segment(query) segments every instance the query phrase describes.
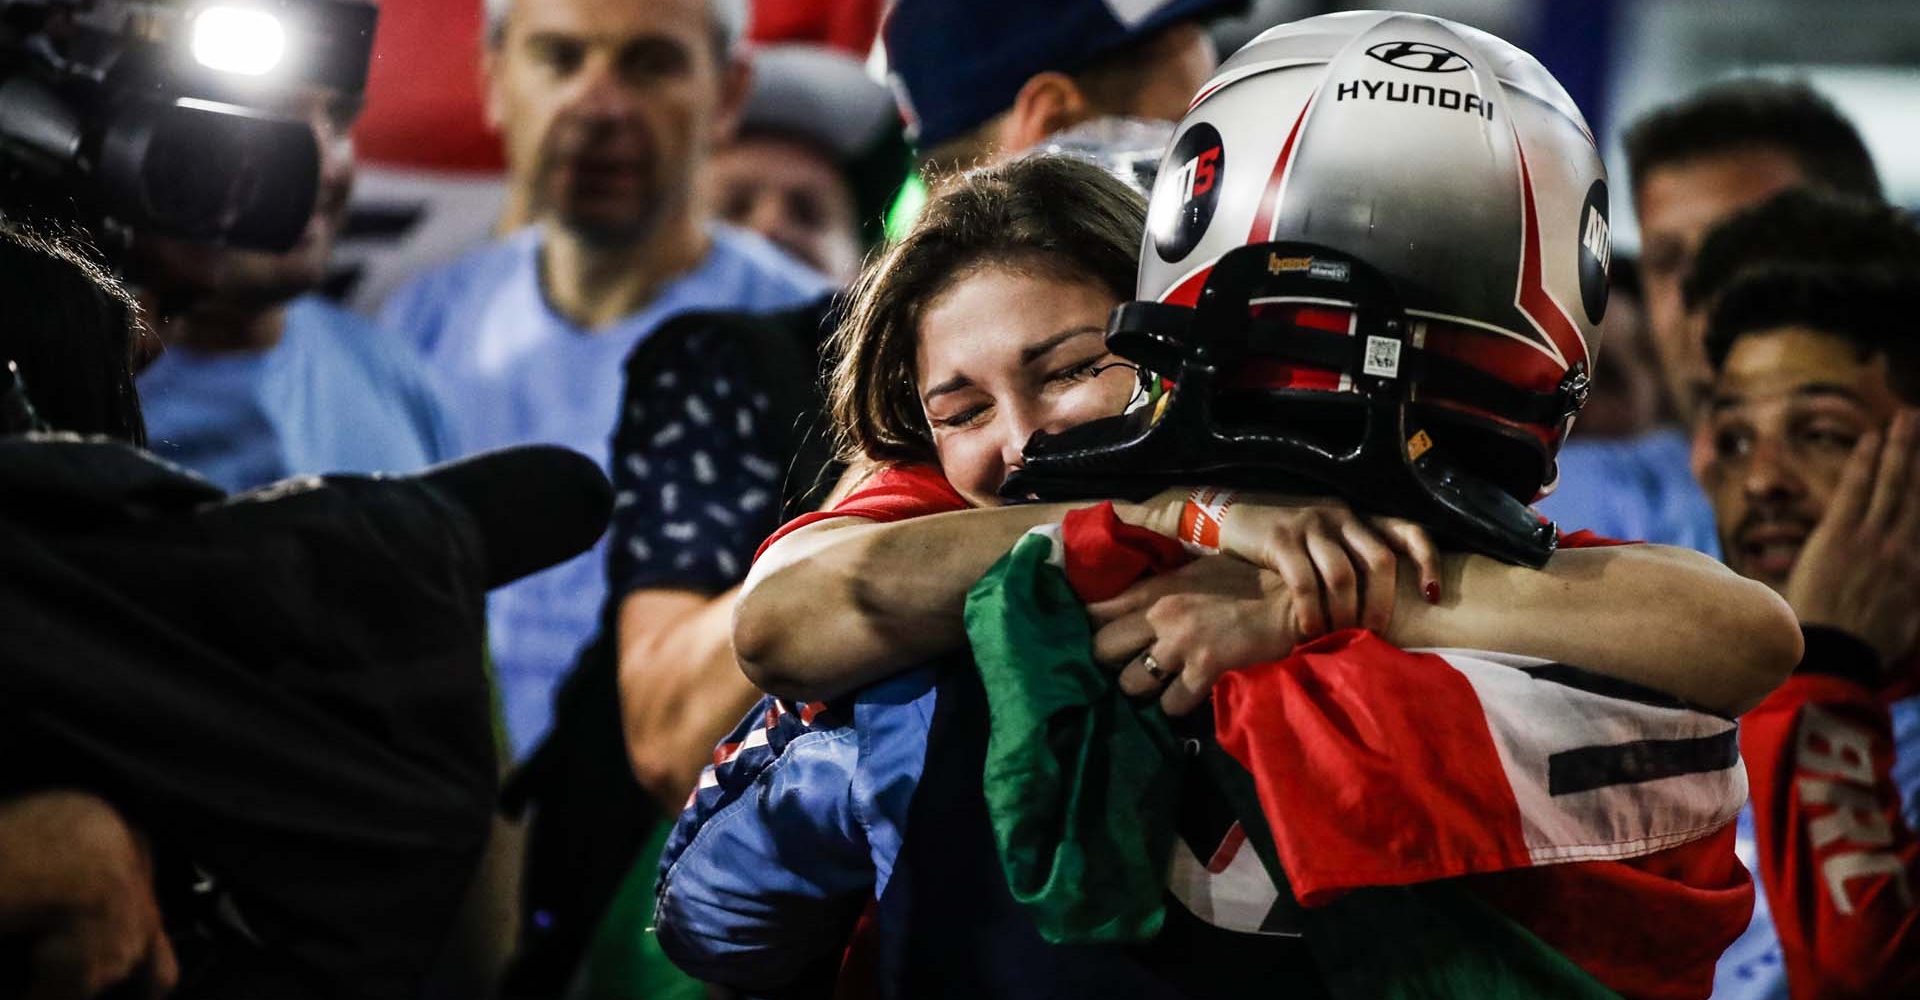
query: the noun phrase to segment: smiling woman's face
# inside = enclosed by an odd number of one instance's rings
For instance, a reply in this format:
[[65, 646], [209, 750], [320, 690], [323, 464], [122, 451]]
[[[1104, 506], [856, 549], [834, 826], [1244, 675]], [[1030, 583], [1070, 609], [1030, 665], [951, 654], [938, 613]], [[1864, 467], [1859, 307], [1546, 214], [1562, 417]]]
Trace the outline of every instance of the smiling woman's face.
[[954, 487], [975, 506], [999, 506], [998, 490], [1010, 471], [1020, 465], [1023, 446], [1035, 431], [1057, 432], [1123, 411], [1137, 386], [1133, 368], [1117, 365], [1103, 342], [1107, 319], [1118, 300], [1098, 284], [1000, 267], [986, 267], [966, 275], [934, 298], [921, 316], [916, 356], [916, 387], [943, 471]]

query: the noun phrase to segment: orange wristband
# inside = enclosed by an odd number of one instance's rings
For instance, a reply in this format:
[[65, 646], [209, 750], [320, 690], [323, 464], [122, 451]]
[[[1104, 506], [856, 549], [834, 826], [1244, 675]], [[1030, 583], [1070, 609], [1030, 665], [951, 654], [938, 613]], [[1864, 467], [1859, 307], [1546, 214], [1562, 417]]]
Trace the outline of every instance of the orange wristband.
[[1220, 533], [1225, 514], [1238, 498], [1235, 491], [1203, 487], [1193, 489], [1183, 506], [1179, 521], [1178, 536], [1181, 543], [1190, 551], [1199, 554], [1217, 554], [1220, 550]]

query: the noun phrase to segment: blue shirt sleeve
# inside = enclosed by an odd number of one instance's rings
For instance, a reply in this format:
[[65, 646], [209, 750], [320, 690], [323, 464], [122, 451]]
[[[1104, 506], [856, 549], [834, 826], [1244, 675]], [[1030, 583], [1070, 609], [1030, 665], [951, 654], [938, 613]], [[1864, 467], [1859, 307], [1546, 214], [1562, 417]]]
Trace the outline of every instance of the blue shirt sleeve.
[[722, 331], [693, 330], [653, 358], [659, 362], [644, 370], [630, 369], [612, 449], [612, 477], [616, 495], [610, 535], [610, 592], [615, 603], [637, 589], [668, 588], [717, 594], [743, 580], [757, 546], [778, 527], [788, 455], [785, 428], [776, 425], [769, 394], [755, 382], [762, 377], [738, 343]]
[[439, 338], [444, 314], [458, 292], [457, 283], [446, 267], [423, 274], [404, 285], [391, 295], [379, 310], [376, 319], [378, 325], [396, 335], [411, 354], [425, 355]]

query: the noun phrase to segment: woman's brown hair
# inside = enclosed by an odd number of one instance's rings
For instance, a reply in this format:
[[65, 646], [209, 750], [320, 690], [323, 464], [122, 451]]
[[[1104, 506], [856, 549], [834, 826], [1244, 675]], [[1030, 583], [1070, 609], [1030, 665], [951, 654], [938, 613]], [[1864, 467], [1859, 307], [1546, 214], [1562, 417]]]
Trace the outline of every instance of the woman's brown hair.
[[937, 192], [907, 234], [869, 261], [853, 288], [847, 315], [830, 339], [829, 405], [843, 458], [893, 464], [936, 461], [933, 439], [918, 398], [915, 360], [920, 319], [928, 305], [957, 281], [984, 267], [1003, 267], [1103, 287], [1121, 301], [1132, 297], [1145, 218], [1144, 199], [1098, 166], [1064, 156], [1034, 155], [959, 175]]
[[0, 326], [0, 369], [10, 361], [17, 363], [30, 405], [51, 429], [89, 435], [103, 435], [138, 446], [146, 445], [145, 429], [132, 369], [133, 348], [138, 338], [138, 308], [130, 294], [110, 275], [81, 233], [40, 232], [12, 220], [0, 219], [0, 301], [6, 305], [6, 323]]

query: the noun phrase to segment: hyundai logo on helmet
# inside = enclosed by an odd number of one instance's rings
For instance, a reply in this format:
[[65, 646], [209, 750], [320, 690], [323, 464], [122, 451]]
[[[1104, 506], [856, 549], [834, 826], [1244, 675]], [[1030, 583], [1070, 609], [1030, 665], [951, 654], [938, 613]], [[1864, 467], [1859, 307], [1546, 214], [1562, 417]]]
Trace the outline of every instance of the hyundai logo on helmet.
[[1446, 48], [1428, 43], [1399, 41], [1379, 43], [1367, 49], [1366, 53], [1374, 59], [1405, 70], [1433, 73], [1450, 73], [1470, 68], [1471, 62], [1464, 57]]

